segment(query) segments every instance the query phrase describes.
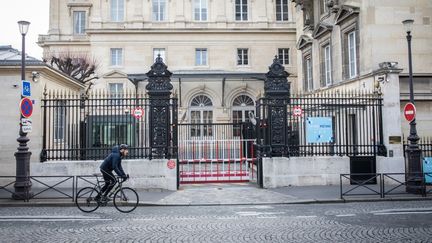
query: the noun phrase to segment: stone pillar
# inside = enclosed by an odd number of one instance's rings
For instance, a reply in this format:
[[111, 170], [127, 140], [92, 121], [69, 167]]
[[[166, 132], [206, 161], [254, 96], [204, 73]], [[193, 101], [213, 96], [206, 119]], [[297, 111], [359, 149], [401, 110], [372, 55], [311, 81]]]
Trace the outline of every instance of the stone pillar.
[[403, 149], [402, 133], [401, 124], [402, 120], [400, 106], [400, 98], [399, 75], [402, 70], [390, 65], [391, 64], [387, 62], [380, 64], [380, 69], [376, 71], [377, 75], [375, 77], [375, 86], [378, 92], [382, 92], [382, 124], [383, 140], [386, 150], [386, 157], [377, 157], [377, 173], [405, 173], [405, 167]]
[[59, 5], [60, 5], [59, 0], [50, 0], [50, 10], [49, 29], [48, 33], [50, 36], [50, 38], [58, 39], [60, 34], [60, 30], [59, 23], [60, 14]]
[[148, 77], [148, 84], [145, 86], [148, 92], [150, 105], [149, 119], [150, 139], [150, 159], [155, 158], [169, 158], [170, 156], [169, 152], [170, 142], [170, 125], [171, 121], [170, 104], [170, 99], [171, 91], [173, 88], [170, 78], [172, 74], [167, 68], [159, 54], [155, 62], [151, 67], [151, 70], [146, 74]]

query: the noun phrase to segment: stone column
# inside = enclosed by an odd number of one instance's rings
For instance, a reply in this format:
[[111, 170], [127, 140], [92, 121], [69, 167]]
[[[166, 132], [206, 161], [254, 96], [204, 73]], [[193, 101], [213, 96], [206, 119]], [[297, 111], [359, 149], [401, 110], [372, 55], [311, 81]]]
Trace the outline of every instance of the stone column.
[[378, 90], [378, 92], [382, 92], [382, 121], [383, 141], [386, 148], [386, 157], [377, 157], [377, 173], [405, 173], [405, 165], [403, 151], [402, 131], [401, 124], [402, 120], [400, 106], [400, 98], [399, 75], [402, 70], [390, 65], [391, 64], [387, 62], [380, 64], [380, 69], [376, 71], [377, 75], [375, 77], [375, 86]]
[[60, 31], [59, 20], [60, 14], [59, 3], [60, 5], [59, 0], [50, 0], [50, 16], [49, 29], [48, 33], [52, 39], [59, 39]]

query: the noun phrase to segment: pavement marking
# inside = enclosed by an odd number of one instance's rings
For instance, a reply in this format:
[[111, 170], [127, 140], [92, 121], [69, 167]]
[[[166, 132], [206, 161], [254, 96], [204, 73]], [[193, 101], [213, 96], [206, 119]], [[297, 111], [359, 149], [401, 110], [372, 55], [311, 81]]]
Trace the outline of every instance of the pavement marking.
[[222, 220], [231, 220], [240, 219], [237, 217], [219, 217], [215, 219]]
[[308, 216], [296, 216], [296, 218], [315, 218], [318, 216], [312, 215]]
[[273, 216], [259, 216], [256, 218], [265, 219], [274, 219], [278, 217]]
[[235, 213], [241, 216], [254, 216], [267, 215], [284, 214], [286, 213], [284, 212], [264, 212], [248, 211], [240, 211], [242, 212], [237, 212]]
[[96, 217], [76, 216], [44, 216], [24, 215], [14, 216], [16, 215], [12, 216], [0, 216], [0, 222], [12, 222], [17, 221], [24, 222], [22, 221], [35, 222], [43, 222], [62, 221], [112, 221], [112, 219]]
[[337, 217], [349, 217], [356, 216], [356, 214], [343, 214], [339, 215], [334, 215]]
[[404, 212], [385, 212], [377, 213], [373, 213], [373, 215], [397, 215], [414, 214], [432, 214], [432, 211], [406, 211]]

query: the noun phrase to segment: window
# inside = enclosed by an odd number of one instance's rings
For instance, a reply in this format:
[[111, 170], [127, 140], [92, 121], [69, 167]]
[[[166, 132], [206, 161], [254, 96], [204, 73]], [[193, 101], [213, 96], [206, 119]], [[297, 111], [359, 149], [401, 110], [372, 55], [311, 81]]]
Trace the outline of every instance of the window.
[[279, 21], [288, 21], [288, 0], [276, 0], [276, 20]]
[[166, 0], [153, 0], [153, 20], [156, 21], [164, 21], [166, 17]]
[[73, 21], [74, 34], [83, 34], [85, 33], [86, 17], [86, 12], [84, 11], [74, 11], [73, 13], [74, 23]]
[[289, 48], [279, 48], [278, 51], [278, 57], [281, 62], [281, 64], [286, 65], [290, 64], [289, 63]]
[[235, 17], [237, 21], [247, 21], [248, 19], [248, 5], [247, 0], [236, 0], [235, 5]]
[[347, 34], [348, 38], [348, 76], [349, 78], [353, 78], [357, 76], [357, 50], [356, 32], [354, 31], [352, 31]]
[[111, 65], [114, 66], [120, 66], [124, 63], [122, 63], [123, 57], [123, 49], [119, 48], [111, 48]]
[[57, 140], [64, 140], [65, 136], [66, 118], [66, 101], [62, 100], [58, 101], [56, 101], [56, 104], [54, 118], [54, 139]]
[[[232, 119], [233, 123], [237, 124], [250, 121], [249, 120], [249, 113], [255, 114], [255, 106], [254, 102], [249, 96], [245, 95], [240, 95], [234, 99], [232, 106]], [[233, 132], [234, 136], [241, 136], [241, 128], [238, 124], [233, 127]]]
[[155, 62], [157, 57], [158, 57], [159, 54], [162, 59], [165, 64], [166, 63], [165, 50], [165, 48], [154, 48], [153, 51], [153, 62]]
[[111, 21], [120, 22], [124, 21], [124, 0], [111, 0]]
[[205, 48], [197, 48], [195, 51], [195, 65], [198, 66], [206, 66], [207, 64], [207, 49]]
[[207, 19], [208, 12], [207, 5], [207, 0], [194, 0], [194, 20], [199, 21], [206, 21]]
[[248, 62], [248, 49], [246, 48], [241, 48], [237, 49], [237, 65], [246, 65], [250, 64]]
[[332, 79], [331, 62], [331, 51], [330, 44], [328, 44], [323, 47], [324, 53], [324, 75], [325, 85], [327, 86], [331, 84], [332, 83]]
[[308, 55], [304, 57], [304, 89], [305, 91], [309, 91], [313, 90], [313, 79], [312, 74], [313, 76], [312, 67], [312, 62], [311, 55]]
[[121, 83], [109, 83], [109, 93], [111, 100], [111, 104], [116, 105], [118, 105], [122, 103], [123, 91], [123, 84]]
[[212, 102], [207, 96], [203, 95], [198, 95], [192, 100], [190, 110], [190, 115], [191, 123], [196, 125], [191, 125], [191, 136], [199, 137], [204, 136], [212, 136], [212, 129], [211, 125], [204, 125], [212, 123], [213, 119], [213, 111], [212, 113], [213, 108]]

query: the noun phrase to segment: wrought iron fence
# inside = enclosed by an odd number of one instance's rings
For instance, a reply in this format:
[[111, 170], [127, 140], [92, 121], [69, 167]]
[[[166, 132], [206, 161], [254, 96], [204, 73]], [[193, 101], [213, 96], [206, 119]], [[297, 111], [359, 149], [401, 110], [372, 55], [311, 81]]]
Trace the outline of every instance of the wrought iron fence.
[[[418, 145], [422, 152], [422, 156], [425, 157], [432, 157], [432, 137], [421, 137], [419, 141], [418, 140]], [[408, 149], [409, 145], [409, 141], [404, 140], [403, 142], [404, 154], [405, 156], [406, 154], [406, 150]]]
[[[129, 145], [129, 158], [148, 158], [152, 156], [152, 146], [149, 138], [152, 132], [150, 128], [150, 105], [157, 103], [163, 103], [154, 98], [150, 99], [141, 94], [127, 93], [112, 95], [103, 91], [98, 91], [87, 96], [75, 93], [47, 92], [42, 102], [43, 126], [43, 144], [40, 158], [42, 162], [48, 160], [94, 160], [103, 159], [111, 150], [114, 145], [125, 143]], [[176, 132], [177, 98], [170, 98], [167, 107], [176, 116], [169, 116], [170, 138], [176, 138]], [[176, 139], [171, 139], [170, 143], [167, 149], [169, 154], [176, 155]]]
[[[382, 106], [382, 97], [377, 94], [372, 94], [349, 92], [333, 92], [327, 93], [300, 95], [291, 95], [289, 102], [263, 98], [257, 101], [257, 113], [258, 123], [257, 142], [264, 151], [275, 149], [269, 145], [276, 139], [286, 142], [288, 156], [324, 156], [328, 155], [349, 156], [386, 155], [386, 150], [383, 143]], [[273, 126], [283, 126], [283, 122], [287, 122], [286, 131], [274, 132]], [[286, 103], [286, 118], [276, 117], [275, 113], [285, 113], [279, 108]]]

